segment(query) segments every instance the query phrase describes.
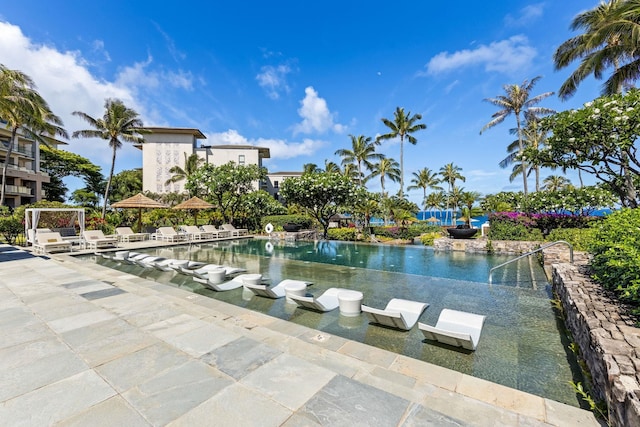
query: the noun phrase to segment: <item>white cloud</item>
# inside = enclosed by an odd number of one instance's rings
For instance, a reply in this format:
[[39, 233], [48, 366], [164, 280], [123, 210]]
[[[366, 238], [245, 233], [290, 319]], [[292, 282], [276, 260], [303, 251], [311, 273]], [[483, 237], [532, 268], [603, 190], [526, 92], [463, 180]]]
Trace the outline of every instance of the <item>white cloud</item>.
[[116, 79], [116, 84], [120, 86], [127, 87], [134, 91], [141, 89], [153, 90], [166, 85], [176, 88], [187, 90], [193, 90], [193, 76], [189, 73], [181, 70], [177, 71], [163, 71], [161, 72], [149, 70], [150, 66], [154, 60], [150, 55], [146, 61], [134, 63], [134, 65], [125, 67], [120, 70]]
[[519, 15], [515, 16], [510, 14], [505, 17], [505, 25], [512, 27], [521, 27], [526, 26], [530, 24], [535, 21], [543, 15], [545, 5], [542, 3], [538, 3], [536, 4], [528, 5], [524, 7], [519, 11]]
[[294, 126], [293, 130], [294, 134], [303, 133], [307, 134], [315, 132], [319, 133], [323, 133], [329, 130], [338, 133], [342, 133], [346, 130], [345, 126], [334, 122], [334, 113], [330, 112], [326, 101], [318, 96], [318, 94], [312, 86], [305, 89], [305, 98], [300, 102], [301, 106], [298, 110], [298, 114], [303, 118], [302, 122]]
[[276, 67], [272, 66], [263, 66], [260, 73], [256, 76], [259, 85], [264, 88], [270, 98], [275, 100], [279, 98], [281, 92], [289, 93], [290, 89], [285, 78], [292, 70], [290, 66], [285, 64], [283, 64]]
[[273, 139], [265, 138], [249, 139], [240, 134], [234, 129], [230, 129], [225, 132], [208, 134], [207, 139], [208, 144], [215, 145], [229, 144], [230, 145], [248, 145], [269, 148], [271, 159], [288, 159], [303, 156], [310, 156], [314, 154], [321, 148], [329, 144], [323, 141], [305, 138], [300, 142], [291, 142], [280, 139]]
[[433, 57], [426, 66], [426, 72], [420, 73], [422, 75], [433, 75], [451, 71], [462, 68], [472, 66], [483, 65], [486, 71], [496, 71], [504, 73], [509, 73], [529, 67], [537, 53], [535, 49], [530, 45], [528, 40], [525, 36], [517, 35], [505, 40], [497, 41], [487, 45], [480, 45], [474, 49], [467, 49], [451, 53], [447, 52], [442, 52]]

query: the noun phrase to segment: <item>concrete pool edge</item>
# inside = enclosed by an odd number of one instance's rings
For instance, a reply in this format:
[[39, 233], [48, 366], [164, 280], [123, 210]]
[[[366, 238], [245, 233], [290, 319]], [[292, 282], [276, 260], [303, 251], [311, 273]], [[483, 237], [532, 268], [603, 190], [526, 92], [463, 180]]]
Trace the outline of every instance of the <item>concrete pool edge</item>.
[[[65, 266], [99, 281], [107, 281], [131, 294], [142, 296], [159, 294], [181, 307], [200, 313], [202, 319], [208, 319], [296, 356], [321, 366], [328, 367], [338, 374], [386, 391], [415, 403], [423, 405], [444, 413], [452, 413], [451, 402], [465, 402], [465, 407], [485, 404], [520, 417], [530, 418], [556, 425], [565, 425], [579, 420], [599, 426], [592, 413], [584, 410], [463, 374], [421, 361], [315, 330], [276, 318], [192, 293], [188, 291], [161, 284], [94, 264], [90, 266], [68, 254], [53, 257]], [[456, 411], [455, 416], [464, 416]]]

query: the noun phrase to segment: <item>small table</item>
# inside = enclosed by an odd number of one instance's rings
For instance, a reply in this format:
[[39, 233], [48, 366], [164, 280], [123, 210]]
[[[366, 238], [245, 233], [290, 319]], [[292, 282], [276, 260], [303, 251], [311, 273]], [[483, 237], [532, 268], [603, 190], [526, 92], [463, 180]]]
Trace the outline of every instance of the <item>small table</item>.
[[262, 274], [245, 274], [242, 279], [243, 283], [246, 284], [253, 285], [257, 285], [261, 284], [262, 280]]
[[306, 296], [307, 286], [305, 283], [299, 282], [285, 284], [284, 288], [286, 297], [286, 302], [291, 303], [295, 303], [295, 301], [290, 298], [289, 299], [289, 295], [302, 296]]
[[224, 282], [224, 281], [226, 277], [226, 270], [223, 268], [217, 268], [208, 271], [208, 281], [212, 283], [217, 284]]
[[352, 317], [360, 315], [361, 311], [361, 306], [363, 298], [363, 293], [358, 291], [346, 290], [348, 291], [342, 291], [338, 293], [338, 298], [340, 314], [348, 317]]

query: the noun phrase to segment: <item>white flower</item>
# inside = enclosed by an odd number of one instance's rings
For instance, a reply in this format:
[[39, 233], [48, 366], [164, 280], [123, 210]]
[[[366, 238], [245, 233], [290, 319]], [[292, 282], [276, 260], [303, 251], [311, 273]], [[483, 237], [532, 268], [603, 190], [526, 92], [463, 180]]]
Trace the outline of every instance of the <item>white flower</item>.
[[588, 102], [587, 102], [583, 105], [586, 107], [590, 107], [593, 103], [592, 101]]

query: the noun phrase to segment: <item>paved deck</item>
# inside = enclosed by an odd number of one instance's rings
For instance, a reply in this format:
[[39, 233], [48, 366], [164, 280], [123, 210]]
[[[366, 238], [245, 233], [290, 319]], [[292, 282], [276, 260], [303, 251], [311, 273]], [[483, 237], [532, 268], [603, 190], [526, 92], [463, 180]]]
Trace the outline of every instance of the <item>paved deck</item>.
[[302, 326], [97, 265], [90, 265], [63, 254], [46, 259], [0, 245], [0, 424], [14, 426], [210, 426], [470, 426], [600, 426], [590, 412]]

